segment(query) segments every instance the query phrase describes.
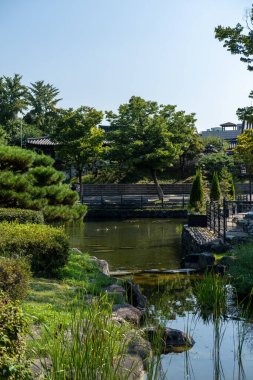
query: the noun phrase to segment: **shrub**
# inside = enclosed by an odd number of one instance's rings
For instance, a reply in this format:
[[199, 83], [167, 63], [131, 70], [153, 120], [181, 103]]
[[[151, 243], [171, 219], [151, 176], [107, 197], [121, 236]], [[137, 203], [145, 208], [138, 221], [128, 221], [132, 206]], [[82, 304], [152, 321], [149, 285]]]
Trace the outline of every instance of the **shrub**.
[[0, 257], [0, 288], [9, 298], [13, 300], [22, 299], [26, 296], [28, 288], [28, 284], [31, 277], [30, 266], [27, 261], [23, 258], [12, 258]]
[[42, 224], [44, 223], [44, 219], [43, 214], [41, 211], [30, 210], [24, 209], [4, 208], [0, 208], [0, 222], [6, 221], [10, 222], [15, 221], [22, 224], [25, 223]]
[[21, 224], [4, 222], [0, 224], [0, 233], [1, 237], [0, 244], [0, 254], [12, 257], [15, 255], [28, 257], [31, 262], [31, 267], [33, 272], [38, 273], [42, 272], [48, 274], [54, 272], [59, 268], [65, 265], [68, 257], [69, 247], [68, 239], [62, 228], [57, 228], [45, 225], [31, 224]]
[[205, 198], [204, 193], [204, 189], [202, 177], [200, 170], [197, 170], [195, 177], [193, 182], [191, 191], [189, 204], [190, 208], [196, 211], [201, 211], [204, 205]]
[[210, 193], [210, 197], [211, 201], [216, 201], [220, 202], [221, 200], [222, 195], [220, 186], [219, 179], [217, 173], [218, 172], [214, 172], [212, 180], [211, 188]]
[[29, 363], [25, 357], [25, 344], [24, 335], [27, 331], [27, 323], [21, 310], [21, 309], [1, 293], [0, 294], [0, 369], [0, 379], [19, 380], [25, 380], [32, 379], [29, 369]]

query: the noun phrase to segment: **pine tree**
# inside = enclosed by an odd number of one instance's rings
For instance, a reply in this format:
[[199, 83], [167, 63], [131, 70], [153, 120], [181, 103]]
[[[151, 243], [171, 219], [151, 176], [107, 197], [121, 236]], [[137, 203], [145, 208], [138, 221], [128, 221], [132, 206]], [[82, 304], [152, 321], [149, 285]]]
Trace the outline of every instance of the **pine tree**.
[[210, 193], [210, 197], [211, 201], [216, 201], [220, 202], [222, 197], [222, 194], [220, 186], [219, 179], [217, 173], [218, 172], [214, 172], [212, 180], [211, 188]]
[[204, 205], [205, 199], [203, 182], [202, 177], [200, 170], [197, 170], [195, 176], [192, 187], [190, 196], [190, 200], [189, 205], [191, 209], [196, 211], [198, 212], [202, 210]]

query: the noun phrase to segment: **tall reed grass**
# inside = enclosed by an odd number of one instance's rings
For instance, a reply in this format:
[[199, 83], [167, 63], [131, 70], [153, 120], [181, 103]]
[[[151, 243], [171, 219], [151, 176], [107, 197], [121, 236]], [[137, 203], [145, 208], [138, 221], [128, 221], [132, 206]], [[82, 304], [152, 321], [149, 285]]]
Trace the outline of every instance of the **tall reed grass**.
[[[112, 306], [105, 295], [92, 300], [89, 304], [78, 309], [74, 309], [71, 314], [71, 320], [66, 322], [62, 319], [59, 323], [55, 323], [55, 328], [44, 326], [43, 338], [46, 349], [40, 361], [45, 373], [46, 379], [51, 380], [115, 380], [128, 379], [131, 372], [135, 371], [134, 364], [128, 370], [124, 369], [127, 344], [126, 333], [126, 328], [124, 326], [119, 326], [112, 321]], [[40, 343], [35, 349], [35, 355], [40, 353]]]

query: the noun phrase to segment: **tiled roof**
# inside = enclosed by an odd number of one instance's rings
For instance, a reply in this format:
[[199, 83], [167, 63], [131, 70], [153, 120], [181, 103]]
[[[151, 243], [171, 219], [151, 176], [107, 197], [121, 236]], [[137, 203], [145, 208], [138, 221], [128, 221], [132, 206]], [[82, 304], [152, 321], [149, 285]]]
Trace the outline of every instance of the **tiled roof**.
[[27, 138], [27, 144], [30, 145], [49, 146], [53, 146], [58, 145], [57, 143], [52, 141], [49, 137], [42, 137], [38, 138]]

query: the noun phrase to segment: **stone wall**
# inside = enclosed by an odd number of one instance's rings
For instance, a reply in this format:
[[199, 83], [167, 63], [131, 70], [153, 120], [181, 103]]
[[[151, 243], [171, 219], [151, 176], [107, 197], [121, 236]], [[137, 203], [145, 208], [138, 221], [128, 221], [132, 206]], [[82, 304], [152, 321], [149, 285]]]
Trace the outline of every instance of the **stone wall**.
[[216, 249], [214, 248], [221, 243], [219, 239], [210, 231], [206, 228], [200, 227], [190, 227], [187, 225], [185, 225], [182, 232], [182, 250], [184, 255], [188, 255], [192, 253], [196, 253], [209, 252]]

